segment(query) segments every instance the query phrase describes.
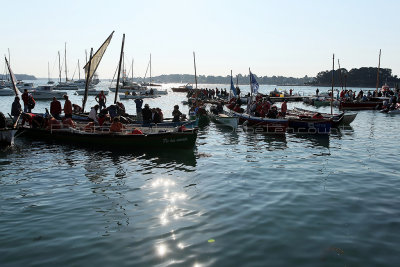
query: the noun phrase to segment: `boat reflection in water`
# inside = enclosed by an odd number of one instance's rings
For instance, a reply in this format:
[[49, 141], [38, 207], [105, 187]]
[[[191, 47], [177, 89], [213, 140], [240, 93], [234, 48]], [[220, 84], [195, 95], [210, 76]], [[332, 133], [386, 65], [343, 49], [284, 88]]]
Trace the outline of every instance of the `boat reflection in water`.
[[291, 137], [291, 138], [304, 141], [308, 141], [309, 143], [308, 147], [309, 146], [311, 148], [316, 147], [320, 147], [329, 148], [330, 142], [330, 135], [324, 134], [325, 135], [318, 134], [298, 133], [291, 133], [287, 135]]

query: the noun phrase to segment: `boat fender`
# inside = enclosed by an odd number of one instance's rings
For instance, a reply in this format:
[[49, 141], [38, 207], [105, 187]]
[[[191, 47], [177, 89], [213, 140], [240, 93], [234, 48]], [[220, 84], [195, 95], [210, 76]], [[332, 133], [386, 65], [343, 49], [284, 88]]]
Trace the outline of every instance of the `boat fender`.
[[143, 135], [143, 132], [142, 131], [138, 129], [134, 129], [132, 132], [133, 135]]

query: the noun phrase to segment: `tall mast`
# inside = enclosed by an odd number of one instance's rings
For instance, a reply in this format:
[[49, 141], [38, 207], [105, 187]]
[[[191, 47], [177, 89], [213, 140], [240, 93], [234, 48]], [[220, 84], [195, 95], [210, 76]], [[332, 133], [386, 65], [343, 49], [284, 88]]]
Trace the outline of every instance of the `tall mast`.
[[67, 76], [67, 63], [66, 48], [66, 41], [65, 43], [65, 75], [66, 83], [68, 81]]
[[60, 55], [60, 51], [58, 51], [59, 65], [59, 81], [61, 84], [61, 66]]
[[114, 104], [116, 104], [118, 95], [119, 83], [121, 69], [121, 65], [123, 58], [124, 44], [125, 38], [125, 34], [123, 34], [122, 44], [121, 49], [120, 57], [118, 70], [117, 81], [115, 95]]
[[381, 50], [380, 48], [379, 55], [379, 59], [378, 64], [377, 75], [376, 90], [378, 90], [379, 84], [379, 79], [380, 65], [381, 51]]
[[88, 69], [86, 77], [85, 89], [84, 98], [82, 104], [82, 112], [84, 112], [84, 110], [88, 95], [88, 92], [90, 80], [90, 74], [92, 58], [93, 52], [93, 48], [91, 48], [90, 56], [88, 64]]
[[331, 97], [331, 114], [333, 114], [333, 95], [334, 79], [334, 53], [333, 55], [333, 61], [332, 76], [332, 82]]
[[236, 76], [237, 80], [236, 83], [236, 87], [238, 87], [238, 75]]
[[80, 69], [79, 58], [78, 60], [78, 69], [79, 79], [80, 81]]
[[197, 90], [197, 78], [196, 63], [195, 56], [195, 52], [193, 52], [194, 62], [195, 77], [196, 88]]
[[[10, 63], [8, 63], [10, 67], [11, 65], [10, 54], [10, 50], [8, 47], [8, 58], [9, 56], [8, 62]], [[9, 80], [12, 80], [11, 75], [10, 73]]]
[[340, 78], [340, 82], [342, 90], [343, 90], [343, 82], [342, 77], [340, 63], [338, 58], [338, 65]]
[[132, 57], [132, 63], [131, 67], [132, 71], [132, 83], [133, 81], [133, 68], [134, 60]]
[[[231, 95], [232, 91], [231, 93], [232, 90], [232, 86], [230, 86], [230, 92], [229, 99], [232, 98], [232, 93]], [[231, 69], [231, 82], [232, 82], [233, 76], [232, 75], [232, 71]], [[231, 83], [231, 84], [232, 84], [232, 83]]]
[[85, 48], [85, 58], [86, 64], [88, 62], [87, 59], [87, 50]]
[[250, 98], [252, 102], [252, 94], [253, 94], [251, 86], [251, 72], [249, 67], [249, 78], [250, 90], [251, 96], [250, 94], [251, 98]]
[[48, 81], [50, 81], [50, 74], [49, 65], [49, 61], [48, 63]]
[[151, 59], [151, 52], [150, 55], [150, 64], [149, 62], [150, 66], [150, 81], [149, 86], [151, 86], [152, 79], [152, 75], [151, 70], [152, 72]]

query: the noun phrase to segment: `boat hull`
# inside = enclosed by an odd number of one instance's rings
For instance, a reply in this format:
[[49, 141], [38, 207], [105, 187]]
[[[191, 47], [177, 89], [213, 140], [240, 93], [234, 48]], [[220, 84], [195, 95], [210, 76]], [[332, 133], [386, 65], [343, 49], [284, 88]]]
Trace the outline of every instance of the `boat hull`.
[[221, 114], [215, 115], [217, 114], [210, 113], [210, 115], [209, 115], [211, 120], [216, 123], [219, 124], [231, 127], [235, 130], [238, 126], [239, 122], [239, 118], [237, 117]]
[[194, 148], [197, 136], [197, 131], [173, 132], [169, 132], [153, 134], [137, 135], [130, 134], [88, 133], [83, 132], [79, 133], [67, 130], [55, 130], [51, 131], [43, 129], [26, 128], [22, 130], [22, 136], [24, 136], [45, 141], [49, 141], [51, 140], [61, 142], [68, 144], [94, 147], [97, 148], [118, 149], [127, 150], [140, 148], [149, 149], [154, 149], [177, 148], [183, 149]]
[[378, 108], [378, 107], [382, 105], [382, 102], [368, 101], [364, 102], [341, 102], [339, 107], [340, 107], [341, 110], [374, 110]]
[[256, 131], [271, 133], [281, 134], [285, 134], [286, 130], [288, 126], [288, 120], [286, 119], [275, 119], [256, 117], [246, 114], [244, 114], [232, 111], [232, 115], [238, 117], [239, 119], [239, 124], [245, 124], [245, 126], [249, 129]]
[[15, 129], [0, 129], [0, 144], [3, 145], [13, 145], [14, 143], [14, 139], [15, 133], [18, 131]]
[[321, 119], [311, 119], [293, 118], [289, 118], [289, 131], [292, 132], [297, 133], [318, 134], [330, 134], [331, 130], [332, 123], [331, 120]]

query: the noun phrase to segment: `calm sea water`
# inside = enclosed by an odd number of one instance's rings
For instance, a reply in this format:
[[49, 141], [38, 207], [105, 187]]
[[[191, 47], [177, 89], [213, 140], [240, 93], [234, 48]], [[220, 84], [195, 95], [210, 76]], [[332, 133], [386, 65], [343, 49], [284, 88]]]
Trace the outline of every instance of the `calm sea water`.
[[[283, 137], [232, 131], [212, 123], [200, 130], [194, 150], [153, 152], [134, 151], [124, 152], [85, 149], [71, 145], [34, 141], [18, 137], [14, 147], [2, 149], [0, 153], [0, 266], [297, 266], [397, 266], [400, 261], [400, 188], [398, 134], [400, 130], [400, 116], [392, 116], [373, 111], [361, 111], [351, 126], [327, 137], [287, 135]], [[185, 95], [171, 92], [167, 96], [144, 102], [161, 107], [168, 116], [174, 104], [180, 104], [182, 111], [188, 111], [180, 102]], [[12, 97], [0, 97], [0, 111], [10, 112]], [[312, 93], [317, 88], [307, 87], [293, 87], [296, 92]], [[49, 102], [38, 102], [35, 111], [42, 112]], [[128, 110], [134, 113], [133, 100], [123, 102]], [[261, 92], [267, 92], [275, 86], [261, 86]], [[81, 97], [71, 96], [73, 102], [80, 103]], [[89, 106], [94, 105], [94, 97], [89, 97]], [[103, 81], [99, 86], [105, 88], [110, 84]], [[288, 107], [304, 105], [290, 103]], [[318, 111], [329, 111], [328, 107]]]

